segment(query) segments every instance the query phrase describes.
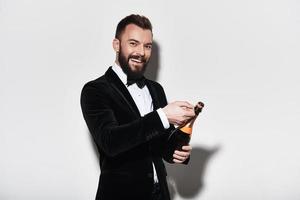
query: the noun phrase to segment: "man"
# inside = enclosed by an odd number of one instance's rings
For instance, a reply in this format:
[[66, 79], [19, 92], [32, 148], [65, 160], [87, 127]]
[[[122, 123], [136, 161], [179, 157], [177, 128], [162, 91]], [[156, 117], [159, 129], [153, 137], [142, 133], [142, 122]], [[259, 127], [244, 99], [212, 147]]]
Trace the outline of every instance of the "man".
[[130, 15], [121, 20], [118, 25], [113, 43], [113, 47], [116, 53], [116, 61], [106, 72], [103, 76], [86, 84], [82, 90], [81, 99], [81, 105], [84, 117], [98, 149], [100, 156], [100, 164], [101, 172], [96, 199], [107, 200], [124, 199], [133, 200], [137, 199], [141, 200], [156, 199], [166, 200], [170, 199], [166, 180], [166, 170], [162, 158], [173, 163], [187, 163], [191, 150], [191, 146], [184, 146], [181, 151], [174, 151], [171, 156], [166, 154], [169, 145], [168, 138], [175, 125], [180, 125], [195, 115], [192, 105], [187, 102], [179, 101], [168, 104], [163, 89], [158, 83], [144, 78], [144, 73], [150, 58], [153, 40], [151, 23], [146, 17], [138, 15]]

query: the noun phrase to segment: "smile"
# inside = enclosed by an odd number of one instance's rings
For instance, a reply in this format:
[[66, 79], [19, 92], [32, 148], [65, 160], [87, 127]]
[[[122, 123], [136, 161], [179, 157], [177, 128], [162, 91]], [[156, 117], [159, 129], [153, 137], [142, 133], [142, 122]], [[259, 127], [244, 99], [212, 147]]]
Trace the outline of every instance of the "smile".
[[143, 63], [141, 60], [132, 58], [130, 60], [137, 63]]

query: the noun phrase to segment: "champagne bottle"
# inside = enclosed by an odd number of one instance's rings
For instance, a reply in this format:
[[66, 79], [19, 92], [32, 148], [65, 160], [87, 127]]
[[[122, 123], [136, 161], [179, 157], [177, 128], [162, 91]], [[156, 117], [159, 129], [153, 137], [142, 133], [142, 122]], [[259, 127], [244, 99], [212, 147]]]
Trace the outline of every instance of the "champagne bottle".
[[176, 128], [171, 134], [168, 141], [169, 141], [169, 148], [167, 151], [168, 158], [172, 160], [174, 151], [177, 150], [182, 150], [182, 146], [185, 146], [189, 144], [191, 138], [193, 127], [194, 122], [204, 106], [205, 105], [201, 102], [198, 102], [196, 106], [194, 108], [195, 116], [190, 119], [183, 125]]

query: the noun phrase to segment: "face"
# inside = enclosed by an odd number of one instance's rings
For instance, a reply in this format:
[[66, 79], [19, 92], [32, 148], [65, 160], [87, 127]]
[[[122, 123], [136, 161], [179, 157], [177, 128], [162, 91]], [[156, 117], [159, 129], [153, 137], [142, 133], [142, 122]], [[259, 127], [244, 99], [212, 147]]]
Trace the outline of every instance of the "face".
[[143, 76], [145, 71], [151, 55], [152, 45], [152, 32], [149, 30], [145, 30], [133, 24], [128, 24], [125, 29], [121, 36], [120, 40], [114, 38], [113, 44], [114, 48], [117, 53], [117, 64], [119, 64], [130, 79], [137, 79]]

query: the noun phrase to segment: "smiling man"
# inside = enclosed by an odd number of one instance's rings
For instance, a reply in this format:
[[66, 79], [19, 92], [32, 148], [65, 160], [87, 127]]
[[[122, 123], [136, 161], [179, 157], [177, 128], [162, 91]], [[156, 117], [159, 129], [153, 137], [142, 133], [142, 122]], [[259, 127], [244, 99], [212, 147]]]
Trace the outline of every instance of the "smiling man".
[[84, 118], [100, 154], [100, 165], [101, 171], [96, 200], [117, 200], [121, 199], [140, 200], [169, 200], [170, 198], [167, 186], [166, 171], [162, 158], [171, 163], [187, 163], [191, 152], [191, 146], [184, 146], [181, 151], [175, 151], [170, 159], [166, 153], [171, 145], [168, 138], [175, 125], [181, 125], [194, 116], [193, 105], [184, 101], [177, 101], [168, 104], [163, 89], [161, 85], [144, 77], [144, 73], [151, 56], [153, 37], [151, 24], [148, 18], [138, 15], [130, 15], [121, 20], [117, 26], [115, 38], [113, 40], [113, 48], [116, 53], [115, 63], [108, 69], [104, 75], [95, 80], [88, 82], [83, 88], [81, 96], [81, 105]]

